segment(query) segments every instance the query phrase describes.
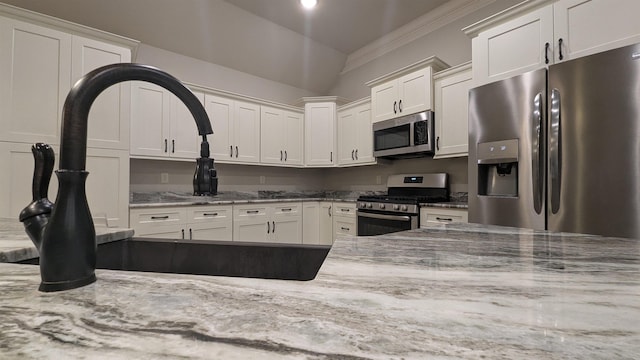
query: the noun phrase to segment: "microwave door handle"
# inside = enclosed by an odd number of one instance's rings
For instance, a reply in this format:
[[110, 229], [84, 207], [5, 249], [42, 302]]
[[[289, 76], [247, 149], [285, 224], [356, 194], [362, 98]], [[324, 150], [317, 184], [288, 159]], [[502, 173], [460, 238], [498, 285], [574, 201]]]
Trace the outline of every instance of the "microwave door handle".
[[406, 221], [411, 221], [411, 217], [409, 216], [392, 215], [380, 214], [372, 213], [358, 212], [357, 216], [359, 217], [363, 217], [377, 219], [385, 220]]
[[551, 100], [549, 146], [550, 157], [549, 160], [549, 168], [551, 184], [550, 195], [551, 211], [554, 215], [559, 211], [560, 203], [561, 175], [562, 160], [561, 155], [561, 100], [559, 91], [556, 89], [552, 89], [551, 94]]
[[534, 209], [537, 214], [540, 214], [542, 210], [542, 199], [543, 195], [542, 190], [542, 181], [543, 183], [542, 174], [543, 174], [541, 166], [542, 150], [541, 144], [543, 107], [542, 100], [542, 93], [538, 93], [535, 97], [533, 102], [533, 106], [531, 126], [531, 160], [533, 201], [534, 205]]

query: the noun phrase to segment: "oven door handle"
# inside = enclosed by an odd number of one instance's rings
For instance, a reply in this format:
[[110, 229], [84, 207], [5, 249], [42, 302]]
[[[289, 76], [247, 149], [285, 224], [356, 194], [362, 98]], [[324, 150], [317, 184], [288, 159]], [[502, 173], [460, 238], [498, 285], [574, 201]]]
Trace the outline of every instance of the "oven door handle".
[[377, 219], [390, 220], [411, 221], [411, 217], [409, 216], [397, 215], [391, 215], [381, 214], [371, 213], [359, 212], [358, 211], [357, 216]]

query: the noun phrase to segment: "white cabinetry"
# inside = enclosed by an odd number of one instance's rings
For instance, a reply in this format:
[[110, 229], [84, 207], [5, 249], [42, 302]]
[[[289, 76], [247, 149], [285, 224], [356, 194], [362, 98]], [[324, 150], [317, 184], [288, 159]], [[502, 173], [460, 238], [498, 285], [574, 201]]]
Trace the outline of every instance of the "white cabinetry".
[[420, 209], [420, 227], [427, 227], [435, 224], [458, 223], [468, 223], [468, 211], [465, 209], [441, 208], [422, 207]]
[[432, 57], [408, 66], [392, 73], [368, 82], [366, 85], [371, 87], [371, 99], [372, 121], [376, 122], [432, 109], [433, 103], [433, 96], [432, 73], [447, 68], [447, 65], [436, 57]]
[[292, 165], [298, 166], [303, 164], [303, 115], [300, 113], [268, 106], [261, 106], [260, 120], [261, 136], [261, 163], [269, 164]]
[[337, 133], [338, 139], [338, 164], [341, 166], [353, 165], [374, 164], [376, 160], [373, 155], [373, 144], [371, 120], [370, 102], [368, 98], [344, 106], [338, 109], [338, 129]]
[[308, 166], [335, 166], [335, 162], [336, 144], [335, 140], [336, 136], [336, 102], [313, 102], [305, 104], [305, 164]]
[[260, 204], [235, 205], [233, 211], [233, 241], [258, 242], [285, 243], [302, 243], [302, 203], [294, 203]]
[[213, 95], [205, 94], [205, 107], [211, 122], [214, 134], [210, 135], [211, 157], [215, 158], [217, 162], [230, 163], [260, 163], [260, 106], [256, 104]]
[[434, 99], [436, 146], [434, 158], [443, 158], [464, 156], [468, 156], [468, 93], [472, 86], [472, 71], [470, 62], [462, 65], [442, 71], [434, 76]]
[[640, 23], [634, 18], [640, 9], [640, 2], [633, 0], [620, 0], [613, 3], [609, 0], [562, 0], [540, 7], [540, 2], [523, 3], [463, 30], [469, 35], [475, 36], [472, 41], [473, 75], [475, 86], [503, 79], [548, 65], [634, 43], [640, 41]]
[[[194, 119], [184, 104], [168, 90], [154, 84], [146, 82], [134, 82], [132, 86], [131, 147], [130, 153], [134, 156], [169, 157], [193, 160], [199, 156], [199, 137], [197, 127]], [[204, 93], [194, 91], [194, 95], [202, 102], [204, 102]]]
[[[108, 225], [112, 227], [127, 227], [128, 223], [129, 180], [129, 161], [128, 152], [110, 149], [99, 149], [87, 148], [86, 170], [90, 173], [86, 181], [86, 193], [91, 213], [94, 218], [107, 218]], [[11, 169], [7, 171], [0, 171], [0, 181], [3, 185], [0, 189], [0, 217], [11, 218], [17, 218], [20, 212], [32, 199], [31, 187], [33, 174], [34, 160], [31, 151], [31, 144], [19, 143], [0, 142], [0, 169]], [[57, 178], [54, 172], [51, 178], [48, 195], [50, 201], [55, 202], [58, 186]], [[57, 146], [53, 146], [57, 164], [59, 152]]]
[[333, 205], [333, 236], [334, 242], [339, 235], [357, 235], [356, 203], [334, 202]]
[[136, 208], [130, 210], [130, 225], [135, 231], [135, 236], [145, 236], [158, 238], [200, 240], [232, 241], [232, 205], [205, 205], [200, 206], [167, 207], [159, 208]]
[[333, 241], [332, 206], [332, 202], [319, 201], [303, 202], [303, 244], [314, 244], [331, 245]]

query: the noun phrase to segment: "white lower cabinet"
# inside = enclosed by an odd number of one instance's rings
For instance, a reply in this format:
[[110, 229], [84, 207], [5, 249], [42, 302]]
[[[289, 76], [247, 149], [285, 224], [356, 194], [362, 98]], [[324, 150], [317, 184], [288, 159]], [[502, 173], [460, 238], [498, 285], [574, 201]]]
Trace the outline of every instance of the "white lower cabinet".
[[348, 235], [357, 236], [357, 230], [356, 203], [338, 202], [333, 202], [333, 236], [334, 242], [339, 235]]
[[303, 203], [303, 244], [312, 244], [331, 245], [333, 242], [333, 230], [332, 213], [333, 207], [331, 202], [319, 201], [312, 201]]
[[434, 224], [453, 223], [468, 223], [468, 210], [464, 209], [442, 208], [422, 207], [420, 210], [420, 227], [424, 228]]
[[302, 243], [302, 203], [298, 202], [290, 203], [260, 204], [235, 205], [233, 212], [233, 241], [261, 242], [286, 243]]
[[232, 205], [207, 205], [202, 206], [167, 207], [159, 208], [136, 208], [130, 210], [130, 225], [135, 231], [135, 237], [148, 237], [172, 239], [201, 240], [232, 241]]

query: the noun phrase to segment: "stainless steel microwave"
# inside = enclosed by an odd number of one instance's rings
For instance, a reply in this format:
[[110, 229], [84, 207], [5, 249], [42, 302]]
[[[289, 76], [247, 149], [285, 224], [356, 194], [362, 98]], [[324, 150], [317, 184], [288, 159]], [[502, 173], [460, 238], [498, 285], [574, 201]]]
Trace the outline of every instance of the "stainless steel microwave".
[[434, 115], [432, 111], [427, 111], [392, 119], [373, 123], [374, 156], [385, 158], [399, 158], [416, 157], [426, 155], [433, 154], [434, 150]]

